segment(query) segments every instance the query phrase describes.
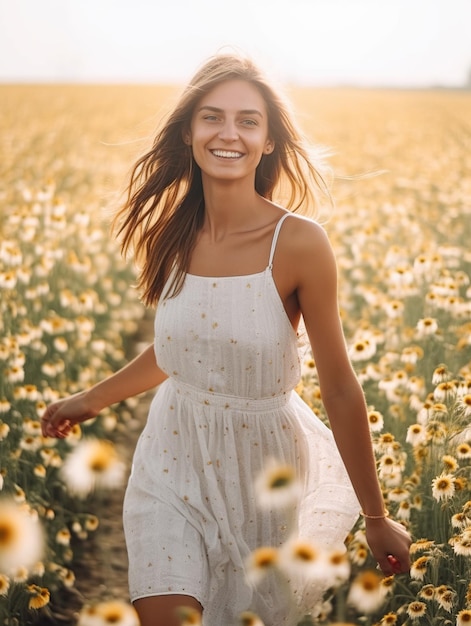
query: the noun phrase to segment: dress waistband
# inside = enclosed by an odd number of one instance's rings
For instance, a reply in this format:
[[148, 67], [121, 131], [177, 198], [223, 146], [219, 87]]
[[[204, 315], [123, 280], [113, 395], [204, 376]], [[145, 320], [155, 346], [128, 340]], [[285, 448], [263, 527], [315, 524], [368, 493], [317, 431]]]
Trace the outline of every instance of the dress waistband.
[[262, 398], [252, 398], [222, 394], [198, 388], [170, 377], [166, 380], [166, 384], [170, 385], [174, 388], [176, 393], [181, 395], [198, 404], [230, 410], [240, 410], [246, 412], [261, 412], [268, 411], [280, 408], [287, 404], [291, 395], [291, 391], [270, 397]]

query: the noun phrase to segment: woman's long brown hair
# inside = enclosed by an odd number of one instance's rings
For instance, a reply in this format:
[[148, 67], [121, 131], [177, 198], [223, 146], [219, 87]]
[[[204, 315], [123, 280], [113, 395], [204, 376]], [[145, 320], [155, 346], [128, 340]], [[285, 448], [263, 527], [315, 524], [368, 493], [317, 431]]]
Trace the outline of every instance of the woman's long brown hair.
[[[137, 161], [132, 170], [125, 203], [115, 216], [113, 224], [121, 241], [123, 255], [132, 250], [140, 270], [137, 286], [146, 305], [156, 305], [166, 288], [166, 295], [176, 295], [182, 287], [196, 240], [204, 218], [204, 200], [200, 169], [192, 157], [191, 148], [184, 143], [184, 133], [189, 129], [194, 110], [201, 98], [223, 81], [236, 79], [248, 81], [260, 91], [267, 108], [269, 136], [274, 143], [274, 152], [263, 156], [256, 170], [255, 189], [263, 197], [272, 200], [276, 189], [278, 199], [289, 210], [312, 214], [317, 209], [319, 193], [329, 196], [327, 185], [311, 159], [302, 134], [296, 127], [287, 103], [274, 90], [251, 59], [231, 54], [222, 54], [211, 58], [200, 68], [183, 92], [176, 106], [163, 123], [150, 150]], [[171, 275], [170, 285], [165, 286]]]

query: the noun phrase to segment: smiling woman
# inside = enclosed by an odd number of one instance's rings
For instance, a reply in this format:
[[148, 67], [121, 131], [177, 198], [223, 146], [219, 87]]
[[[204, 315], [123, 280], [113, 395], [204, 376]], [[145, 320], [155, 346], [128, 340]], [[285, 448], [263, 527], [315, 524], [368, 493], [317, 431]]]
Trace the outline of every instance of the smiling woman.
[[[138, 281], [146, 303], [156, 305], [154, 342], [127, 366], [85, 391], [50, 405], [42, 417], [43, 435], [62, 437], [109, 405], [157, 386], [146, 424], [138, 442], [124, 502], [124, 525], [129, 561], [130, 594], [143, 626], [177, 626], [176, 608], [184, 606], [206, 626], [217, 624], [236, 625], [246, 610], [255, 613], [264, 623], [293, 626], [323, 598], [325, 580], [312, 580], [317, 551], [305, 540], [310, 539], [325, 549], [340, 546], [363, 508], [368, 543], [384, 574], [408, 571], [410, 537], [401, 525], [388, 518], [378, 480], [365, 401], [349, 359], [339, 313], [335, 259], [324, 229], [316, 222], [293, 211], [308, 213], [328, 190], [286, 105], [251, 60], [233, 55], [217, 55], [200, 68], [161, 127], [150, 150], [138, 161], [131, 175], [128, 197], [116, 220], [125, 252], [133, 246], [142, 268]], [[297, 331], [302, 316], [308, 333], [331, 431], [295, 392], [301, 373]], [[264, 577], [259, 586], [246, 574], [251, 553], [262, 545], [280, 550], [281, 579], [292, 595], [279, 592], [277, 578]], [[262, 507], [257, 498], [260, 478], [274, 467], [280, 468], [270, 481], [281, 497]], [[280, 182], [289, 190], [287, 201], [281, 206]], [[105, 467], [100, 454], [92, 464], [103, 473]]]

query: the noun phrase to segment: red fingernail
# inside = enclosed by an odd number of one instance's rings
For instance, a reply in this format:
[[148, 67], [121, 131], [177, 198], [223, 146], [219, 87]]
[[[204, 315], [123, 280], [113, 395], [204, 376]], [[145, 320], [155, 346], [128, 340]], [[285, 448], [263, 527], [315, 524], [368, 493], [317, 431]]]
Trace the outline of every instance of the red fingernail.
[[401, 570], [401, 566], [399, 561], [392, 555], [388, 555], [387, 559], [395, 573], [399, 573]]

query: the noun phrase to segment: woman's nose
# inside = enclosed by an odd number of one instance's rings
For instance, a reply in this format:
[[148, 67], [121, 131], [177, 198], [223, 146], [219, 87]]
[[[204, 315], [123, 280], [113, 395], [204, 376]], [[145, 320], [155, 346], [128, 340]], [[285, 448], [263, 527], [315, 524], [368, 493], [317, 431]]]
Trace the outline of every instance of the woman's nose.
[[239, 136], [237, 130], [235, 122], [231, 120], [226, 120], [220, 130], [219, 135], [220, 138], [225, 141], [233, 141], [237, 140]]

